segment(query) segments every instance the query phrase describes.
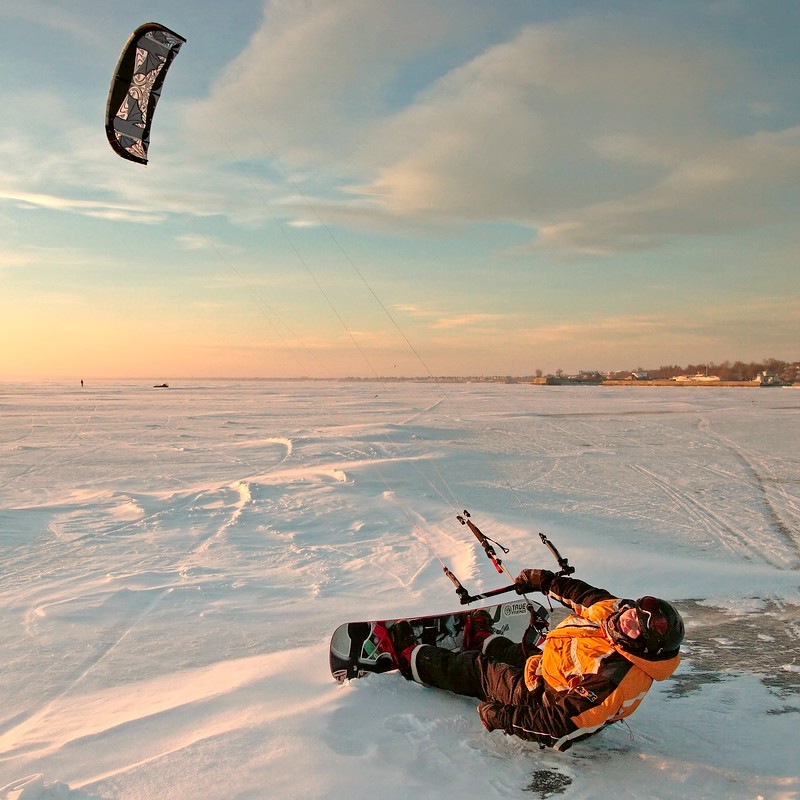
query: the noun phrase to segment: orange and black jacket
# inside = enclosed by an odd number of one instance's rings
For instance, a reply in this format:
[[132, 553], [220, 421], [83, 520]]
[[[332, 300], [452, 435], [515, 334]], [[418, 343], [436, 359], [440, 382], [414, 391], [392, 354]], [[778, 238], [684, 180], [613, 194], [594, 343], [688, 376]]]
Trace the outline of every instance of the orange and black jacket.
[[681, 659], [677, 654], [661, 660], [648, 660], [623, 650], [611, 640], [603, 624], [612, 614], [634, 602], [614, 597], [606, 590], [595, 588], [582, 581], [566, 577], [555, 577], [547, 588], [549, 595], [574, 612], [547, 635], [540, 655], [530, 656], [525, 666], [525, 681], [533, 702], [516, 706], [502, 706], [493, 710], [494, 724], [507, 732], [558, 750], [566, 750], [576, 741], [596, 733], [604, 726], [621, 720], [634, 712], [649, 689], [653, 680], [664, 680], [674, 673]]

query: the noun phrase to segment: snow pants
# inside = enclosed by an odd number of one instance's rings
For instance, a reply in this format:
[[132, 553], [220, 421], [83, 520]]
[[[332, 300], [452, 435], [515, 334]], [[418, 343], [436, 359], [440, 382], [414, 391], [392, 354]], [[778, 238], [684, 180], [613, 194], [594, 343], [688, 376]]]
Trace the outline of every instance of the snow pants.
[[528, 690], [524, 678], [524, 657], [522, 645], [513, 643], [506, 639], [499, 637], [490, 643], [485, 654], [479, 651], [453, 652], [443, 648], [427, 645], [419, 646], [412, 655], [412, 673], [414, 680], [422, 684], [485, 700], [496, 700], [505, 705], [522, 705], [535, 704], [541, 700]]

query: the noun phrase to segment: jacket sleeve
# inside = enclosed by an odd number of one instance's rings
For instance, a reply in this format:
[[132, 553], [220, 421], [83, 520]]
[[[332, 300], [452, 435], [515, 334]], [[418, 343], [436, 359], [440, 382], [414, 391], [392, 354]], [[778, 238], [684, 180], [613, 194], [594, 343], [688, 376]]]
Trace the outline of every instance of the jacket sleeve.
[[[557, 576], [550, 582], [548, 593], [551, 597], [580, 616], [598, 621], [608, 615], [612, 607], [619, 603], [618, 598], [606, 590], [594, 587], [584, 581], [563, 576]], [[603, 611], [599, 616], [591, 613], [590, 608], [595, 604], [604, 601], [613, 601], [610, 603], [604, 602], [602, 607]]]

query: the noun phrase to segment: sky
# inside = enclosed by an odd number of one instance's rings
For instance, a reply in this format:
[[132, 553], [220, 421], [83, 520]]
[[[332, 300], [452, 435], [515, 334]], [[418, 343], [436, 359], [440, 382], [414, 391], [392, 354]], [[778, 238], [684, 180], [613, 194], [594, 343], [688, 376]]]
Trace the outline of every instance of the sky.
[[[799, 4], [780, 0], [711, 2], [483, 0], [232, 0], [228, 3], [174, 0], [121, 4], [87, 0], [4, 0], [0, 7], [0, 380], [122, 378], [527, 375], [536, 371], [619, 370], [728, 360], [798, 359], [800, 335], [800, 99]], [[108, 87], [120, 50], [134, 28], [154, 19], [188, 39], [168, 73], [153, 123], [148, 166], [122, 160], [108, 147], [103, 124]]]

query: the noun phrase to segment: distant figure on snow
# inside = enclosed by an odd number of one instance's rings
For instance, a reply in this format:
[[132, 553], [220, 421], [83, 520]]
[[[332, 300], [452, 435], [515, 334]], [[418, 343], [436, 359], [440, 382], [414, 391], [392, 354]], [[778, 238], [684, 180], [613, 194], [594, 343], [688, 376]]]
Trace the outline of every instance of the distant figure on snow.
[[655, 680], [664, 680], [673, 674], [680, 661], [679, 648], [684, 636], [684, 624], [677, 610], [668, 602], [649, 596], [634, 600], [618, 598], [585, 582], [541, 569], [525, 569], [514, 580], [518, 593], [543, 592], [574, 612], [549, 633], [540, 649], [525, 643], [514, 643], [492, 631], [490, 615], [480, 609], [472, 613], [470, 636], [461, 653], [416, 642], [410, 624], [402, 621], [389, 629], [404, 677], [419, 683], [480, 699], [478, 714], [488, 731], [498, 730], [560, 750], [567, 750], [572, 744], [633, 713]]

